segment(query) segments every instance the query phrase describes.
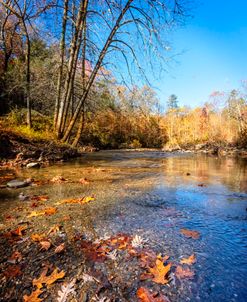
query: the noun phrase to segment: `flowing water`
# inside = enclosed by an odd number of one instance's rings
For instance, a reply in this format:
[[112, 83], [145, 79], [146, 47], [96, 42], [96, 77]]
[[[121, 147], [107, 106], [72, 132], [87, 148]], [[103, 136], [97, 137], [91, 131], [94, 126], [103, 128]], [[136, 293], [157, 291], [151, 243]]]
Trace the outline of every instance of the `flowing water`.
[[[193, 268], [195, 272], [195, 279], [182, 281], [176, 280], [167, 287], [167, 292], [173, 291], [173, 301], [246, 301], [247, 275], [247, 229], [246, 225], [247, 209], [247, 159], [220, 158], [203, 155], [181, 154], [167, 154], [160, 152], [103, 151], [89, 154], [73, 162], [59, 164], [37, 170], [22, 170], [16, 171], [18, 178], [50, 179], [56, 175], [60, 175], [73, 182], [55, 185], [48, 184], [36, 187], [30, 187], [14, 190], [2, 190], [0, 208], [3, 215], [11, 213], [12, 209], [23, 203], [17, 199], [20, 192], [27, 194], [49, 194], [51, 205], [57, 201], [65, 198], [78, 197], [95, 194], [95, 201], [73, 212], [73, 219], [70, 223], [71, 230], [81, 232], [92, 238], [120, 233], [138, 234], [148, 240], [148, 245], [152, 246], [154, 250], [170, 256], [171, 260], [175, 262], [194, 253], [197, 257], [197, 261]], [[198, 240], [184, 237], [180, 232], [181, 227], [198, 231], [201, 235]], [[77, 182], [81, 178], [86, 178], [90, 181], [89, 185], [82, 185]], [[55, 217], [47, 219], [47, 223], [52, 219], [53, 224]], [[70, 209], [75, 209], [73, 204]]]

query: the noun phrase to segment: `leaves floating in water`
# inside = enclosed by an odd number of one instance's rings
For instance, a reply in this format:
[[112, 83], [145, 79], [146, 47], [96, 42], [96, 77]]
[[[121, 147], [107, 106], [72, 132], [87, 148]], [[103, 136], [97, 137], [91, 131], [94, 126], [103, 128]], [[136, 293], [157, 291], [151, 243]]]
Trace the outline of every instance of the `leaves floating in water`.
[[196, 258], [195, 254], [192, 254], [190, 257], [186, 258], [182, 258], [180, 262], [182, 264], [186, 264], [191, 265], [195, 263], [196, 262]]
[[150, 268], [149, 267], [149, 272], [153, 275], [153, 279], [152, 280], [157, 283], [162, 284], [167, 284], [169, 281], [167, 277], [169, 272], [171, 268], [171, 263], [165, 265], [162, 263], [164, 262], [157, 258], [156, 261], [155, 266]]
[[142, 287], [137, 290], [137, 296], [139, 300], [139, 302], [170, 302], [169, 299], [163, 296], [156, 293], [156, 294], [151, 293], [147, 288], [143, 287]]
[[195, 231], [183, 228], [183, 229], [180, 230], [180, 231], [184, 236], [188, 238], [199, 239], [200, 235], [201, 234], [197, 231]]
[[181, 279], [186, 278], [190, 279], [194, 277], [194, 275], [195, 275], [193, 271], [188, 268], [184, 268], [181, 266], [177, 266], [175, 273], [178, 278]]

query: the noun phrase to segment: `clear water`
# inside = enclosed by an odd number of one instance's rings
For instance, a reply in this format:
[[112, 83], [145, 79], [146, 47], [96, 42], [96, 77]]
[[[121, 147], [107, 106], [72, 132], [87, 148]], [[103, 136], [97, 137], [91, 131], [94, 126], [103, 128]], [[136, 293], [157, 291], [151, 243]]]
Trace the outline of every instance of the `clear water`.
[[[149, 245], [156, 251], [169, 255], [174, 263], [179, 262], [180, 257], [187, 257], [193, 253], [197, 254], [197, 261], [194, 268], [196, 274], [194, 280], [185, 280], [165, 287], [164, 292], [173, 292], [171, 301], [246, 301], [247, 277], [247, 210], [247, 159], [220, 158], [197, 155], [166, 154], [159, 152], [143, 152], [103, 151], [86, 155], [82, 158], [76, 161], [61, 164], [37, 170], [22, 170], [16, 171], [18, 178], [50, 179], [58, 174], [74, 182], [60, 185], [46, 185], [13, 190], [2, 190], [0, 208], [3, 215], [10, 213], [12, 209], [21, 204], [17, 197], [20, 192], [27, 194], [48, 194], [50, 198], [50, 205], [61, 199], [94, 194], [97, 200], [78, 211], [78, 207], [71, 207], [70, 211], [73, 216], [73, 221], [69, 221], [71, 231], [85, 232], [88, 236], [96, 237], [124, 232], [131, 234], [138, 234], [147, 239]], [[201, 235], [199, 240], [185, 238], [180, 232], [181, 227], [199, 231]], [[77, 180], [85, 177], [90, 180], [90, 184], [86, 186], [80, 185]], [[46, 219], [46, 223], [55, 223], [54, 218], [59, 221], [59, 217]]]

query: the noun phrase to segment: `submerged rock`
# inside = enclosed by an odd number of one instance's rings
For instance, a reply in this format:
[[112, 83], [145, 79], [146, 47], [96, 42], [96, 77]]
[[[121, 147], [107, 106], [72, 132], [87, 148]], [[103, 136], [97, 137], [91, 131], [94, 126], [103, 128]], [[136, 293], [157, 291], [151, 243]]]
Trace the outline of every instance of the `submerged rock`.
[[40, 163], [36, 162], [31, 162], [27, 164], [26, 167], [29, 168], [40, 168]]
[[12, 188], [20, 188], [28, 186], [31, 182], [28, 180], [20, 181], [22, 180], [12, 180], [7, 183], [7, 187]]

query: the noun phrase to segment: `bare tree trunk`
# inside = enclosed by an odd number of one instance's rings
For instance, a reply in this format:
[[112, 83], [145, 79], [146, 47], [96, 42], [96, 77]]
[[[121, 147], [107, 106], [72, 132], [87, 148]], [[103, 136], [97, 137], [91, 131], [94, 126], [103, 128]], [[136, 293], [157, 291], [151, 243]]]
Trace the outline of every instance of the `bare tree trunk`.
[[112, 30], [109, 35], [107, 40], [100, 54], [97, 62], [92, 73], [86, 86], [85, 91], [78, 104], [75, 110], [75, 112], [70, 121], [70, 122], [62, 139], [64, 143], [70, 135], [72, 130], [81, 111], [82, 106], [86, 99], [97, 74], [108, 49], [116, 33], [120, 26], [121, 20], [122, 22], [123, 17], [128, 10], [133, 0], [128, 0], [124, 8], [121, 12]]
[[69, 0], [64, 0], [64, 9], [63, 14], [62, 29], [60, 45], [60, 60], [58, 77], [57, 86], [57, 94], [55, 103], [54, 120], [54, 129], [55, 129], [57, 125], [57, 121], [58, 117], [59, 107], [61, 95], [62, 78], [63, 74], [64, 57], [65, 51], [65, 46], [66, 26], [67, 22], [68, 6]]
[[27, 37], [27, 46], [26, 63], [26, 95], [27, 113], [27, 123], [28, 127], [32, 127], [31, 109], [30, 86], [30, 41], [28, 35]]
[[63, 132], [63, 127], [65, 123], [65, 117], [67, 117], [67, 115], [68, 107], [71, 96], [71, 86], [73, 83], [73, 77], [74, 67], [76, 67], [75, 62], [76, 61], [77, 63], [77, 59], [76, 56], [78, 57], [77, 53], [78, 43], [78, 39], [80, 32], [81, 25], [83, 21], [83, 16], [84, 12], [83, 7], [84, 1], [88, 1], [86, 0], [82, 1], [81, 1], [77, 16], [75, 28], [75, 32], [73, 36], [71, 45], [69, 62], [68, 65], [68, 71], [66, 77], [65, 84], [65, 88], [63, 96], [61, 100], [60, 105], [57, 122], [57, 136], [60, 137]]
[[[83, 26], [83, 38], [82, 57], [82, 75], [81, 73], [82, 79], [83, 93], [85, 93], [86, 81], [86, 70], [85, 66], [86, 62], [86, 43], [87, 29], [86, 18], [85, 18]], [[81, 137], [82, 132], [84, 127], [85, 121], [85, 101], [84, 101], [82, 106], [82, 110], [79, 122], [77, 133], [72, 144], [73, 147], [76, 147], [78, 144]]]

